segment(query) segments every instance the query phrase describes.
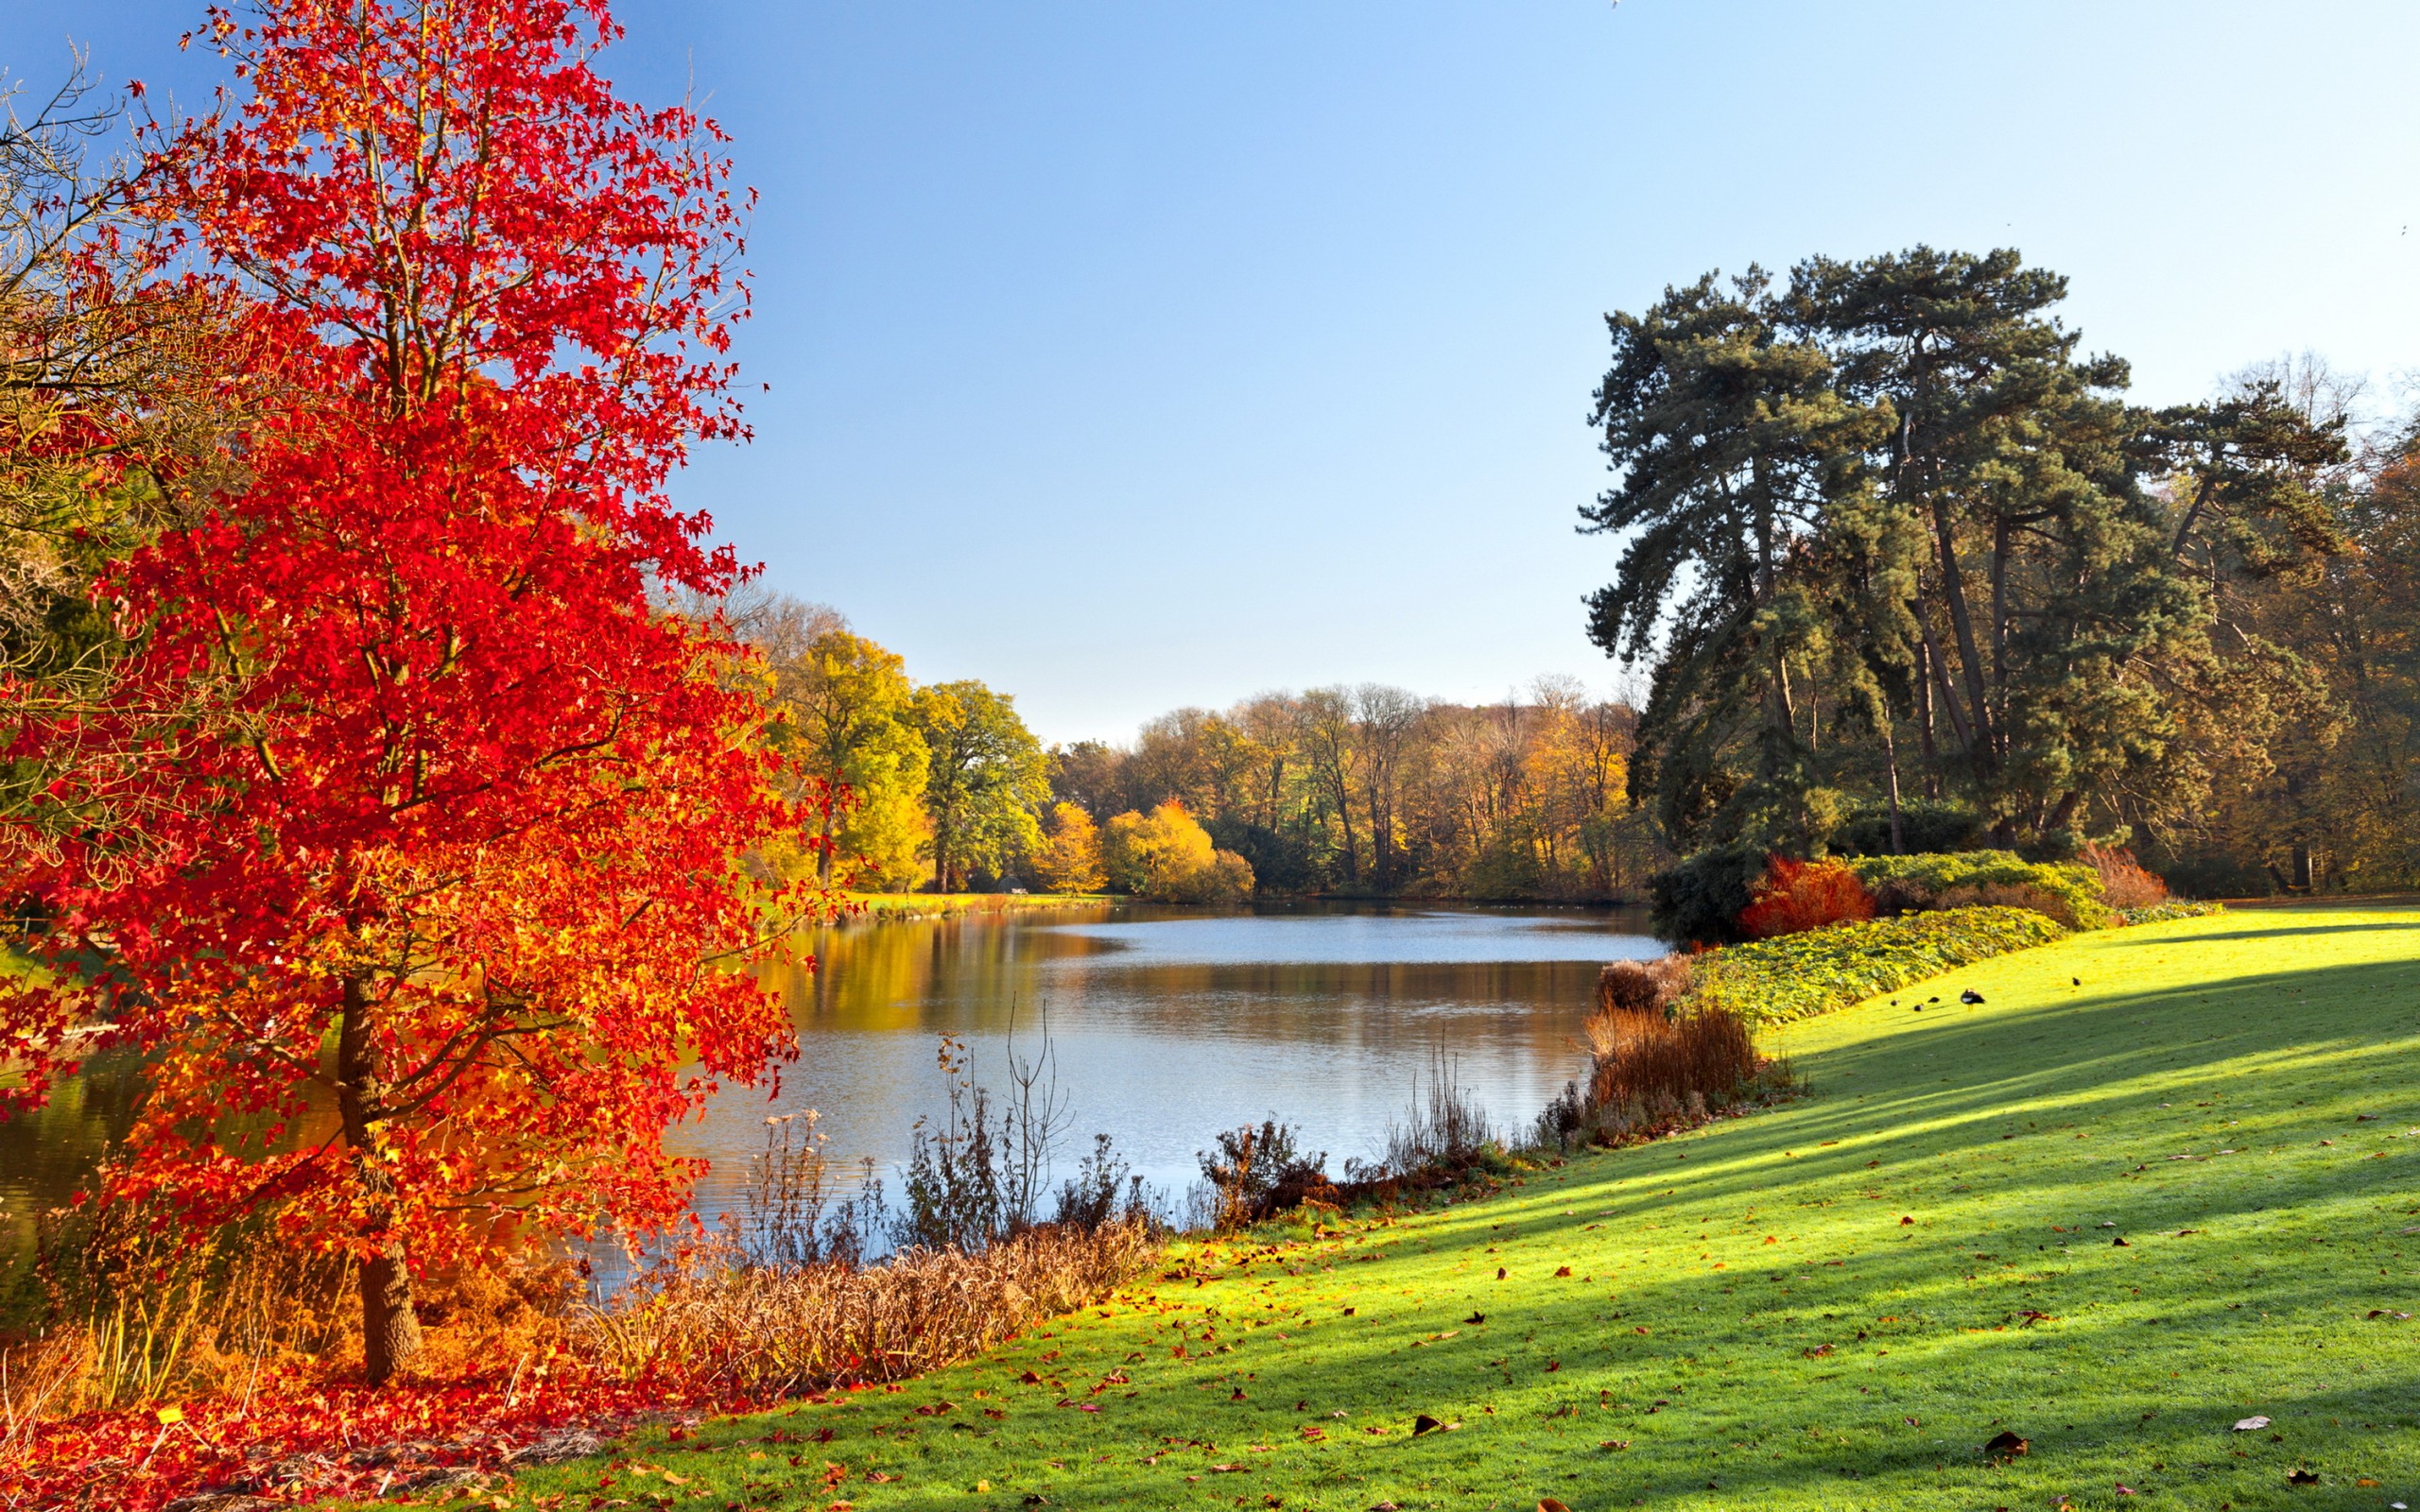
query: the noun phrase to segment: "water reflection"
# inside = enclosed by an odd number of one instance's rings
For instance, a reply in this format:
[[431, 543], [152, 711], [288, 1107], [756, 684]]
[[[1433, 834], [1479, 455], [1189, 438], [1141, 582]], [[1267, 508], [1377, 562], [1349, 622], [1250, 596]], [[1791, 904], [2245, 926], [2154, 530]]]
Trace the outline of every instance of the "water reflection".
[[814, 941], [825, 970], [811, 976], [793, 966], [774, 972], [795, 1007], [804, 1054], [774, 1095], [727, 1095], [678, 1143], [718, 1162], [699, 1196], [708, 1214], [733, 1205], [767, 1115], [816, 1108], [837, 1156], [871, 1156], [887, 1171], [903, 1160], [916, 1118], [940, 1111], [933, 1047], [943, 1033], [968, 1043], [978, 1076], [1002, 1083], [1010, 1052], [1036, 1054], [1046, 1027], [1075, 1144], [1107, 1130], [1141, 1174], [1173, 1193], [1186, 1186], [1213, 1130], [1271, 1115], [1302, 1125], [1307, 1145], [1342, 1157], [1374, 1154], [1437, 1051], [1448, 1053], [1499, 1123], [1527, 1122], [1576, 1067], [1570, 1044], [1602, 961], [1661, 953], [1634, 913], [1298, 906], [1223, 916], [1149, 908], [839, 927]]
[[[1173, 1194], [1190, 1183], [1213, 1130], [1272, 1115], [1302, 1125], [1306, 1146], [1342, 1157], [1374, 1154], [1436, 1051], [1446, 1051], [1499, 1124], [1526, 1123], [1577, 1067], [1568, 1041], [1584, 1014], [1600, 962], [1661, 952], [1634, 913], [1285, 905], [1229, 916], [1138, 907], [841, 926], [812, 940], [821, 971], [775, 963], [766, 976], [790, 1001], [803, 1052], [773, 1087], [726, 1092], [673, 1146], [715, 1160], [698, 1205], [709, 1216], [735, 1205], [768, 1115], [817, 1108], [836, 1157], [871, 1157], [888, 1173], [905, 1158], [916, 1118], [940, 1111], [936, 1037], [965, 1040], [979, 1077], [1001, 1084], [1009, 1051], [1038, 1052], [1046, 1022], [1069, 1115], [1069, 1161], [1107, 1130], [1141, 1174]], [[37, 1211], [64, 1201], [130, 1124], [143, 1087], [139, 1062], [125, 1057], [96, 1058], [36, 1114], [0, 1123], [0, 1259], [23, 1256]]]

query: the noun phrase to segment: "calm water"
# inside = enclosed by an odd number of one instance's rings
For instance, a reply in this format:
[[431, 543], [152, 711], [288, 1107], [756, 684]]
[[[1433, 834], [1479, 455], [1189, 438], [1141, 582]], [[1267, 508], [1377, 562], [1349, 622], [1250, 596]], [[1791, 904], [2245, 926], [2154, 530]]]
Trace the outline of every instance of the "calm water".
[[[940, 1111], [939, 1036], [953, 1035], [968, 1045], [978, 1079], [1001, 1087], [1011, 1042], [1026, 1057], [1040, 1051], [1046, 1023], [1068, 1115], [1067, 1168], [1102, 1130], [1152, 1184], [1176, 1194], [1199, 1175], [1194, 1157], [1217, 1130], [1271, 1115], [1301, 1126], [1306, 1145], [1343, 1158], [1374, 1155], [1436, 1054], [1444, 1052], [1499, 1125], [1526, 1125], [1580, 1064], [1570, 1046], [1603, 961], [1661, 954], [1639, 914], [1603, 911], [1294, 906], [1227, 915], [1124, 906], [984, 919], [857, 924], [823, 931], [813, 943], [822, 970], [773, 967], [768, 976], [789, 999], [804, 1052], [772, 1099], [763, 1090], [727, 1092], [675, 1144], [717, 1162], [698, 1201], [708, 1215], [733, 1206], [769, 1115], [816, 1108], [836, 1158], [873, 1157], [892, 1189], [917, 1117]], [[129, 1119], [140, 1084], [130, 1066], [96, 1067], [33, 1118], [0, 1124], [0, 1225], [16, 1249], [35, 1205], [61, 1201]]]

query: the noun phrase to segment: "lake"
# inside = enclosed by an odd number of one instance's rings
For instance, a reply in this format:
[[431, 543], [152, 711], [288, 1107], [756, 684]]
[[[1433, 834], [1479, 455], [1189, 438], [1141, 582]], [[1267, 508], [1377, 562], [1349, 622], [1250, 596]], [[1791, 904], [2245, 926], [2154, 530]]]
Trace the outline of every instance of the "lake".
[[[818, 932], [811, 943], [822, 969], [776, 963], [766, 976], [789, 1001], [803, 1049], [773, 1100], [763, 1090], [728, 1091], [673, 1139], [675, 1149], [715, 1160], [697, 1205], [709, 1216], [735, 1206], [769, 1116], [815, 1108], [836, 1159], [873, 1158], [894, 1195], [916, 1120], [942, 1108], [935, 1052], [943, 1034], [965, 1042], [978, 1081], [1003, 1088], [1011, 1044], [1028, 1057], [1041, 1051], [1046, 1025], [1066, 1109], [1065, 1169], [1105, 1130], [1141, 1176], [1172, 1198], [1189, 1187], [1215, 1131], [1272, 1116], [1300, 1127], [1305, 1148], [1329, 1152], [1331, 1166], [1374, 1154], [1441, 1052], [1500, 1127], [1522, 1129], [1582, 1062], [1572, 1047], [1602, 962], [1662, 954], [1640, 911], [1273, 903], [1226, 914], [1136, 905], [841, 925]], [[130, 1118], [141, 1085], [131, 1065], [96, 1065], [31, 1118], [0, 1124], [0, 1221], [16, 1254], [37, 1206], [61, 1202]]]

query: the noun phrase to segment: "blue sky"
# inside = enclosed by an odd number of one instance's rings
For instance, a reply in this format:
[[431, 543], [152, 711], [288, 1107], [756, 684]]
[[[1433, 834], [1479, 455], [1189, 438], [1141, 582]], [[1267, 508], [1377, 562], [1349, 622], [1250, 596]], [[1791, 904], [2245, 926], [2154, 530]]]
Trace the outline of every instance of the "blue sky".
[[[1601, 317], [1708, 269], [1933, 245], [2013, 246], [2074, 281], [2067, 315], [2092, 347], [2129, 356], [2146, 400], [2195, 398], [2243, 364], [2307, 347], [2392, 387], [2420, 358], [2413, 172], [2420, 143], [2420, 6], [2380, 3], [1716, 3], [1701, 0], [1130, 0], [1117, 4], [645, 0], [616, 10], [630, 33], [609, 68], [643, 102], [694, 91], [735, 136], [739, 173], [764, 195], [752, 237], [757, 312], [742, 333], [754, 444], [701, 455], [679, 486], [779, 588], [836, 605], [930, 681], [975, 676], [1012, 695], [1045, 739], [1125, 738], [1150, 714], [1288, 686], [1377, 679], [1460, 700], [1496, 699], [1545, 672], [1612, 689], [1619, 673], [1582, 638], [1581, 596], [1612, 574], [1616, 543], [1571, 530], [1603, 474], [1584, 416], [1606, 353]], [[0, 7], [0, 65], [36, 83], [57, 76], [73, 35], [106, 77], [197, 92], [210, 64], [173, 47], [200, 7], [142, 0]]]

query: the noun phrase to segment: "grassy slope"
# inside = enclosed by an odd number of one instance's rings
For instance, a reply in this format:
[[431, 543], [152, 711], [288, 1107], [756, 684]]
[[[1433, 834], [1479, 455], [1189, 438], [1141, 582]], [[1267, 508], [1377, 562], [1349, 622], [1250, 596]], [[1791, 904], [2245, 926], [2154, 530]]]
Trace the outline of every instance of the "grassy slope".
[[[1781, 1036], [1816, 1090], [1810, 1100], [1665, 1143], [1591, 1156], [1490, 1200], [1276, 1250], [1209, 1245], [1172, 1259], [1216, 1280], [1156, 1280], [1110, 1307], [905, 1389], [707, 1427], [696, 1445], [641, 1439], [632, 1453], [686, 1480], [613, 1470], [605, 1499], [670, 1494], [700, 1506], [1015, 1507], [1039, 1494], [1055, 1506], [1522, 1507], [1552, 1494], [1580, 1511], [1615, 1506], [1898, 1507], [2200, 1506], [2377, 1507], [2420, 1494], [2420, 1321], [2368, 1320], [2371, 1309], [2420, 1313], [2420, 913], [2330, 908], [2238, 914], [2095, 935], [1963, 969], [1927, 988], [1950, 1000], [1919, 1015], [1875, 1001]], [[522, 1490], [592, 1505], [598, 1462], [526, 1474]], [[2031, 1439], [2031, 1455], [1994, 1469], [1977, 1448], [2005, 1426]], [[1412, 1440], [1407, 1429], [1421, 1410], [1462, 1426]], [[2308, 1461], [2323, 1484], [2290, 1492], [2284, 1474]], [[2253, 1412], [2274, 1418], [2272, 1432], [2227, 1431]], [[1955, 991], [1971, 984], [1989, 1004], [1960, 1009]], [[1115, 1368], [1133, 1380], [1086, 1394]]]

